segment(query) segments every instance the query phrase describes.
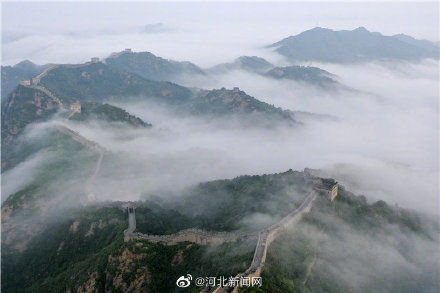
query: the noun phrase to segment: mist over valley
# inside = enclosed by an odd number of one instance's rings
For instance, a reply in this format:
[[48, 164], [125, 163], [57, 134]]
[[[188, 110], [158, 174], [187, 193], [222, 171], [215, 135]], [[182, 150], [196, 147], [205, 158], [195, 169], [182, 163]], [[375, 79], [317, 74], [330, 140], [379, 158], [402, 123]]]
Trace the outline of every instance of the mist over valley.
[[[250, 8], [247, 3], [163, 3], [99, 3], [9, 3], [4, 5], [2, 84], [2, 289], [9, 292], [181, 292], [345, 292], [437, 292], [440, 279], [438, 153], [439, 50], [433, 3], [406, 4], [321, 4], [329, 9], [325, 15], [316, 4], [280, 3], [269, 8], [265, 2]], [[196, 284], [196, 277], [232, 277], [228, 284]], [[110, 24], [109, 20], [119, 10], [132, 14]], [[65, 22], [56, 28], [51, 22], [70, 9]], [[47, 16], [39, 23], [27, 18], [31, 6], [36, 16]], [[98, 9], [103, 13], [87, 23], [79, 22]], [[245, 277], [263, 282], [247, 286], [241, 283]], [[187, 288], [179, 281], [189, 274], [193, 278]], [[342, 22], [337, 16], [342, 11], [354, 13]], [[179, 14], [196, 17], [192, 24]], [[298, 11], [308, 11], [309, 17], [299, 16]], [[376, 22], [369, 21], [371, 14], [377, 14]], [[21, 20], [22, 28], [13, 25]], [[78, 21], [74, 29], [69, 24]]]

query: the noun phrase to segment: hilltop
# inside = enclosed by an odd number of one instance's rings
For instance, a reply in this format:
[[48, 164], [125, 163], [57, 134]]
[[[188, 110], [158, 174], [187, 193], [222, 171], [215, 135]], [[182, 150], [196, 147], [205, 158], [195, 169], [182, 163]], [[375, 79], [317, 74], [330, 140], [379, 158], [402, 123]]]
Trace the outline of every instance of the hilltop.
[[156, 56], [149, 52], [132, 52], [127, 50], [113, 55], [105, 59], [105, 63], [109, 66], [125, 71], [134, 73], [151, 80], [162, 81], [177, 81], [182, 77], [186, 75], [204, 75], [204, 71], [194, 64], [188, 61], [180, 62], [166, 59]]
[[292, 66], [278, 67], [272, 64], [263, 58], [255, 56], [242, 56], [229, 63], [225, 63], [217, 65], [207, 70], [207, 73], [212, 74], [227, 74], [235, 70], [240, 70], [274, 79], [283, 80], [281, 79], [298, 81], [315, 86], [319, 86], [324, 89], [333, 89], [338, 86], [342, 86], [336, 79], [335, 75], [327, 71], [317, 67], [293, 65]]
[[256, 56], [240, 56], [232, 62], [228, 63], [219, 64], [215, 66], [208, 69], [207, 72], [212, 73], [225, 73], [232, 70], [241, 70], [248, 71], [254, 73], [262, 73], [271, 68], [275, 66], [263, 58]]
[[139, 128], [152, 126], [150, 123], [146, 122], [139, 118], [118, 107], [113, 106], [108, 104], [104, 104], [93, 102], [86, 102], [81, 104], [81, 112], [76, 112], [71, 115], [68, 119], [76, 121], [86, 121], [93, 120], [104, 121], [112, 123], [116, 123], [128, 125]]
[[63, 101], [71, 102], [75, 100], [101, 102], [108, 99], [119, 99], [123, 97], [132, 97], [136, 98], [142, 96], [148, 99], [154, 99], [168, 103], [180, 103], [191, 96], [191, 91], [184, 87], [168, 82], [153, 81], [142, 77], [136, 74], [118, 70], [100, 62], [95, 63], [88, 63], [81, 65], [61, 65], [47, 72], [47, 74], [41, 78], [40, 83], [46, 88]]
[[231, 90], [225, 88], [210, 90], [201, 90], [189, 105], [189, 111], [194, 114], [199, 115], [228, 116], [235, 115], [239, 115], [238, 117], [252, 117], [260, 119], [260, 121], [254, 120], [256, 126], [263, 124], [272, 125], [280, 122], [285, 123], [285, 122], [293, 124], [295, 121], [291, 112], [260, 101], [253, 97], [248, 95], [237, 87]]
[[323, 87], [331, 87], [340, 84], [335, 80], [335, 76], [329, 72], [316, 67], [306, 66], [289, 66], [287, 67], [276, 67], [266, 72], [265, 76], [276, 79], [285, 79], [305, 82]]

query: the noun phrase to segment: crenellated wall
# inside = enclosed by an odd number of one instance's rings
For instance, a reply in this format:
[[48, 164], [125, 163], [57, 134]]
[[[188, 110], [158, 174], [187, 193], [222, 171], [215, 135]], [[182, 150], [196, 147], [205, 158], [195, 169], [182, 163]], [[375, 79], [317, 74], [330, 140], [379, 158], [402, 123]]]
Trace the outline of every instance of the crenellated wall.
[[201, 245], [208, 245], [213, 246], [220, 245], [226, 242], [233, 242], [239, 239], [255, 239], [258, 237], [258, 233], [246, 233], [224, 232], [217, 232], [203, 231], [205, 230], [190, 228], [192, 229], [185, 229], [173, 234], [165, 235], [153, 235], [134, 232], [134, 229], [127, 229], [125, 237], [126, 241], [134, 240], [138, 239], [142, 239], [157, 243], [162, 243], [168, 245], [174, 245], [178, 243], [184, 242], [188, 242], [195, 243]]
[[[338, 196], [338, 183], [332, 179], [325, 179], [314, 176], [306, 169], [304, 172], [305, 180], [313, 184], [313, 190], [310, 192], [301, 205], [278, 222], [269, 227], [254, 233], [214, 232], [210, 232], [198, 229], [186, 229], [170, 235], [151, 235], [134, 232], [134, 229], [127, 229], [124, 233], [124, 237], [125, 241], [143, 239], [154, 242], [160, 242], [169, 245], [173, 245], [182, 242], [190, 242], [202, 245], [219, 245], [226, 242], [230, 242], [245, 238], [258, 238], [258, 240], [251, 265], [245, 272], [237, 275], [236, 277], [260, 277], [265, 263], [268, 249], [271, 244], [278, 236], [284, 230], [298, 223], [304, 215], [310, 212], [314, 201], [317, 198], [318, 192], [324, 192], [332, 202]], [[238, 292], [238, 287], [233, 288], [231, 287], [218, 287], [211, 289], [205, 288], [204, 292]]]
[[[313, 202], [318, 194], [314, 191], [311, 191], [299, 208], [298, 208], [285, 217], [279, 222], [266, 229], [259, 231], [258, 240], [251, 265], [245, 272], [237, 275], [236, 278], [245, 277], [260, 277], [264, 266], [269, 246], [278, 236], [283, 230], [299, 222], [303, 215], [310, 212]], [[212, 292], [233, 292], [238, 293], [239, 286], [233, 288], [229, 287], [224, 288], [220, 287], [215, 288]]]

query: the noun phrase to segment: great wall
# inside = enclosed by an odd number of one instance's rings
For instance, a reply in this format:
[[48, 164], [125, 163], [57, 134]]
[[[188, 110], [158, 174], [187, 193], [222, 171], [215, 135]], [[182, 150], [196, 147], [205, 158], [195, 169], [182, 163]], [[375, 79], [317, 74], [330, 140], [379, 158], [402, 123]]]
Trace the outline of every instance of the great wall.
[[[48, 96], [57, 104], [63, 108], [63, 104], [59, 98], [58, 98], [50, 91], [41, 84], [41, 80], [51, 71], [55, 69], [60, 67], [71, 68], [79, 68], [87, 66], [91, 64], [100, 62], [105, 63], [105, 59], [101, 61], [98, 57], [93, 57], [90, 61], [80, 64], [55, 64], [47, 68], [42, 72], [36, 76], [30, 79], [21, 79], [19, 84], [26, 87], [33, 88], [39, 90], [44, 93]], [[70, 105], [71, 112], [66, 119], [70, 119], [75, 113], [81, 113], [81, 105], [79, 101], [77, 101]], [[118, 57], [123, 54], [132, 53], [132, 49], [128, 48], [120, 52], [111, 54], [108, 58], [114, 58]]]
[[[263, 269], [266, 259], [267, 251], [271, 244], [283, 230], [299, 222], [302, 217], [310, 211], [313, 203], [319, 192], [324, 192], [327, 196], [329, 200], [333, 200], [337, 196], [338, 190], [337, 183], [331, 179], [324, 179], [311, 175], [310, 170], [306, 169], [304, 173], [305, 179], [314, 184], [314, 188], [307, 196], [300, 206], [287, 215], [278, 222], [262, 230], [250, 233], [226, 232], [217, 232], [207, 231], [195, 228], [182, 230], [176, 233], [167, 235], [154, 235], [135, 232], [136, 228], [136, 224], [135, 207], [134, 203], [124, 203], [128, 213], [128, 218], [129, 226], [124, 232], [124, 241], [147, 240], [151, 242], [173, 245], [183, 242], [188, 242], [195, 243], [199, 245], [219, 245], [223, 243], [246, 239], [258, 239], [250, 267], [244, 272], [237, 275], [236, 278], [245, 277], [259, 277]], [[217, 293], [226, 292], [238, 292], [238, 287], [222, 287], [210, 288], [206, 287], [202, 292], [213, 292]]]
[[[84, 187], [84, 191], [86, 195], [86, 200], [85, 204], [95, 201], [95, 196], [91, 191], [91, 187], [96, 178], [96, 177], [99, 172], [105, 151], [104, 149], [94, 142], [87, 139], [76, 132], [64, 126], [58, 125], [55, 128], [60, 132], [69, 136], [76, 141], [95, 152], [99, 155], [94, 171], [87, 181]], [[32, 79], [23, 79], [20, 81], [20, 85], [38, 90], [50, 97], [53, 101], [61, 107], [63, 107], [63, 102], [44, 86], [40, 84], [42, 78], [44, 78], [51, 71], [62, 66], [62, 67], [73, 68], [80, 68], [91, 64], [100, 62], [99, 58], [93, 57], [91, 61], [81, 64], [56, 64], [49, 67]], [[70, 118], [76, 113], [81, 113], [81, 103], [77, 101], [70, 105], [70, 112], [66, 119]], [[118, 54], [131, 53], [131, 49], [126, 49]]]
[[[236, 278], [245, 277], [259, 277], [264, 267], [268, 249], [270, 245], [278, 236], [285, 229], [292, 226], [300, 221], [304, 214], [310, 212], [312, 205], [318, 194], [318, 192], [325, 193], [330, 201], [333, 201], [338, 194], [338, 184], [332, 179], [325, 179], [312, 175], [312, 170], [306, 168], [304, 171], [304, 178], [313, 184], [314, 188], [307, 196], [300, 206], [276, 223], [269, 227], [258, 231], [249, 233], [229, 232], [217, 232], [209, 231], [193, 228], [182, 230], [176, 233], [167, 235], [160, 235], [144, 234], [139, 232], [135, 232], [136, 228], [135, 203], [129, 202], [112, 202], [111, 206], [121, 207], [127, 210], [128, 214], [128, 227], [124, 232], [124, 241], [146, 240], [152, 242], [173, 245], [183, 242], [188, 242], [195, 243], [199, 245], [208, 245], [212, 246], [234, 241], [248, 239], [258, 239], [251, 264], [246, 271], [237, 275]], [[88, 179], [84, 188], [88, 203], [95, 201], [95, 197], [90, 190], [93, 183], [100, 169], [105, 150], [96, 143], [87, 139], [76, 132], [64, 126], [58, 125], [55, 128], [60, 132], [67, 135], [84, 146], [98, 153], [99, 157], [93, 173]], [[62, 65], [60, 64], [49, 67], [37, 76], [29, 80], [24, 80], [20, 81], [21, 85], [34, 88], [41, 91], [47, 95], [58, 104], [62, 106], [62, 102], [47, 89], [39, 84], [42, 78], [46, 76], [48, 72], [61, 66], [75, 68], [90, 65], [88, 64], [99, 62], [99, 58], [94, 57], [88, 63], [73, 65], [68, 64]], [[220, 286], [213, 288], [205, 287], [202, 292], [220, 293], [225, 292], [233, 292], [238, 293], [239, 287], [224, 287]], [[81, 112], [81, 105], [71, 104], [71, 112], [68, 118], [76, 113]], [[109, 58], [115, 58], [125, 53], [132, 53], [131, 49], [125, 49], [124, 51], [112, 54]]]
[[[243, 273], [237, 275], [236, 278], [245, 277], [259, 277], [264, 267], [268, 249], [269, 249], [270, 245], [278, 236], [283, 230], [288, 228], [299, 222], [303, 215], [308, 213], [311, 209], [313, 201], [316, 199], [317, 194], [316, 190], [312, 190], [300, 206], [282, 219], [268, 228], [259, 232], [259, 236], [253, 259], [249, 268]], [[217, 293], [226, 292], [238, 292], [238, 286], [234, 287], [223, 287], [219, 286], [213, 290], [208, 289], [203, 292], [213, 292]]]
[[[24, 86], [35, 87], [39, 85], [42, 78], [44, 78], [51, 71], [55, 69], [60, 67], [71, 68], [78, 68], [87, 66], [93, 63], [97, 63], [99, 62], [106, 63], [106, 59], [101, 60], [97, 57], [92, 57], [89, 61], [84, 63], [78, 64], [55, 64], [47, 68], [39, 74], [36, 76], [30, 79], [22, 79], [19, 83]], [[108, 58], [116, 58], [122, 55], [122, 54], [133, 53], [132, 49], [131, 48], [127, 48], [122, 51], [116, 53], [112, 53]]]
[[64, 134], [69, 136], [74, 140], [78, 142], [82, 145], [94, 151], [100, 153], [102, 153], [106, 150], [100, 146], [96, 143], [92, 141], [87, 139], [79, 134], [79, 133], [72, 130], [66, 127], [61, 125], [57, 125], [56, 128], [58, 131]]
[[84, 204], [92, 202], [96, 200], [95, 195], [91, 191], [91, 187], [96, 178], [96, 177], [99, 172], [103, 158], [105, 153], [105, 149], [100, 146], [96, 143], [92, 141], [87, 139], [76, 132], [66, 127], [61, 125], [57, 125], [56, 128], [59, 132], [69, 136], [74, 140], [78, 142], [85, 147], [97, 153], [99, 157], [94, 169], [94, 171], [91, 176], [89, 176], [84, 187], [84, 192], [86, 196], [86, 200]]

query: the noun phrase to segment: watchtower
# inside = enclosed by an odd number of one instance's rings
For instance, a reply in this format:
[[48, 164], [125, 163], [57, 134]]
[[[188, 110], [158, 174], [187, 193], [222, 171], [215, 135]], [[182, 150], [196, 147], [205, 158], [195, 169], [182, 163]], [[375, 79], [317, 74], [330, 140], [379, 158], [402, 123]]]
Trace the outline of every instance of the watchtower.
[[31, 85], [31, 81], [28, 79], [21, 79], [19, 83], [20, 85], [25, 86], [29, 86]]
[[70, 110], [73, 112], [81, 113], [81, 103], [78, 101], [75, 102], [70, 105]]
[[327, 198], [331, 201], [332, 201], [337, 197], [339, 188], [337, 183], [334, 179], [328, 178], [323, 178], [315, 176], [312, 174], [313, 170], [305, 167], [304, 172], [304, 179], [308, 182], [312, 183], [315, 190], [322, 192], [327, 195]]
[[338, 184], [336, 183], [337, 184], [333, 185], [330, 196], [330, 200], [332, 201], [337, 197], [338, 193]]

